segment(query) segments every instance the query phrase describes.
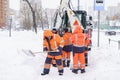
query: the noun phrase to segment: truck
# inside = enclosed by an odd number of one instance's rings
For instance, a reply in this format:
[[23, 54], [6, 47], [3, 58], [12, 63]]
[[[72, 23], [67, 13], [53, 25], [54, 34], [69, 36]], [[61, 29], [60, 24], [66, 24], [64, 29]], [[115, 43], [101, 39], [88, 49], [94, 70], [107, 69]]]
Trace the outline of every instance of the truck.
[[75, 26], [74, 23], [78, 23], [78, 25], [80, 25], [83, 30], [86, 29], [87, 29], [87, 19], [86, 21], [87, 16], [87, 12], [84, 10], [73, 10], [71, 7], [71, 1], [69, 0], [61, 0], [60, 2], [60, 6], [59, 7], [56, 11], [54, 16], [54, 20], [52, 26], [53, 27], [57, 28], [60, 35], [62, 35], [63, 28], [68, 27], [70, 30], [71, 32], [72, 30]]

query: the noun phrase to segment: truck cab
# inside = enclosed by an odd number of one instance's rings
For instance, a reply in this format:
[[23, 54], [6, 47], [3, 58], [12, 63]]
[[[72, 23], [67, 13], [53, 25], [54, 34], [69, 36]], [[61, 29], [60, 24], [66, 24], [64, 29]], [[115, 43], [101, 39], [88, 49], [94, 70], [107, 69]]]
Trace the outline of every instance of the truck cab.
[[[67, 13], [67, 12], [66, 10], [64, 14], [61, 18], [61, 20], [62, 20], [58, 29], [58, 32], [62, 37], [63, 33], [62, 32], [64, 28], [67, 28], [65, 27], [69, 28], [70, 33], [72, 30], [70, 23], [69, 17]], [[75, 15], [76, 16], [83, 27], [85, 30], [87, 26], [86, 16], [87, 18], [87, 12], [83, 10], [73, 10], [73, 11]], [[53, 26], [57, 25], [56, 24], [56, 17], [54, 17]], [[57, 14], [56, 13], [56, 15], [57, 15]]]

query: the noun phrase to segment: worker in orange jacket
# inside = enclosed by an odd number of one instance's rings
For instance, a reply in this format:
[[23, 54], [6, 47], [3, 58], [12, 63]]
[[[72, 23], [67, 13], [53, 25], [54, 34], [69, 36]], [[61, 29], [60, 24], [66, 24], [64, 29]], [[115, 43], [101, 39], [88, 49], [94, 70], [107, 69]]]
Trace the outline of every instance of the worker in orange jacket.
[[89, 45], [90, 47], [91, 41], [89, 37], [88, 30], [84, 30], [85, 40], [85, 52], [84, 50], [85, 58], [85, 66], [88, 66], [88, 55], [89, 47], [88, 49]]
[[77, 74], [78, 73], [79, 65], [79, 61], [80, 63], [80, 67], [81, 73], [84, 73], [85, 71], [85, 59], [84, 52], [85, 48], [84, 45], [85, 41], [85, 37], [83, 33], [83, 31], [79, 25], [75, 25], [75, 26], [72, 32], [73, 32], [72, 38], [73, 50], [73, 68], [72, 72]]
[[[54, 28], [53, 27], [52, 32], [54, 35], [54, 36], [58, 35], [58, 32], [56, 28]], [[52, 65], [53, 67], [57, 67], [55, 58], [53, 58], [52, 61]]]
[[45, 62], [44, 66], [43, 73], [40, 74], [43, 75], [49, 74], [50, 70], [51, 62], [52, 64], [52, 59], [55, 59], [56, 61], [57, 66], [59, 74], [59, 75], [63, 75], [64, 69], [63, 71], [62, 58], [61, 54], [62, 52], [62, 47], [64, 46], [64, 42], [61, 37], [57, 34], [56, 35], [54, 34], [53, 33], [51, 30], [45, 30], [44, 33], [44, 39], [43, 37], [44, 41], [43, 43], [44, 49], [45, 47], [48, 52]]
[[63, 66], [65, 67], [69, 67], [70, 65], [70, 53], [72, 50], [72, 45], [71, 38], [72, 34], [73, 33], [69, 32], [68, 28], [65, 28], [63, 29], [64, 33], [63, 37], [64, 43], [64, 45], [62, 53], [63, 61]]
[[[88, 32], [88, 37], [90, 41], [90, 47], [92, 44], [92, 38], [91, 40], [92, 36], [92, 31], [93, 31], [91, 27], [88, 27], [87, 31], [88, 30], [87, 34]], [[91, 48], [90, 49], [91, 51]]]

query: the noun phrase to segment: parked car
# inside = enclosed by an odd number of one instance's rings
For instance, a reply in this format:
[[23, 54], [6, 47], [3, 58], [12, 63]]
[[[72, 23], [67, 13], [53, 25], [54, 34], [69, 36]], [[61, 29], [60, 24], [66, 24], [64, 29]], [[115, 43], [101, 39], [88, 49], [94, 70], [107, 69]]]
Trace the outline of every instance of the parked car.
[[106, 31], [105, 34], [108, 35], [116, 35], [116, 31]]

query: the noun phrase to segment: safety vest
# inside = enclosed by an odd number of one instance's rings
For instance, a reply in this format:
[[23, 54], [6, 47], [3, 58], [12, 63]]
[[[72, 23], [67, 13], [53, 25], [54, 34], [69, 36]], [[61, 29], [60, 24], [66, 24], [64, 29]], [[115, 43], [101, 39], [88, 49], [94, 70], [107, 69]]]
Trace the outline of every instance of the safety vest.
[[63, 36], [64, 41], [64, 45], [71, 45], [72, 43], [71, 36], [72, 38], [72, 33], [66, 32]]

